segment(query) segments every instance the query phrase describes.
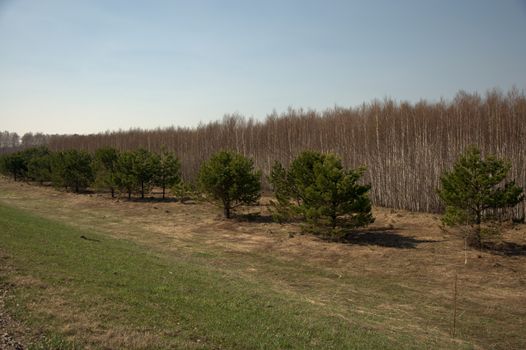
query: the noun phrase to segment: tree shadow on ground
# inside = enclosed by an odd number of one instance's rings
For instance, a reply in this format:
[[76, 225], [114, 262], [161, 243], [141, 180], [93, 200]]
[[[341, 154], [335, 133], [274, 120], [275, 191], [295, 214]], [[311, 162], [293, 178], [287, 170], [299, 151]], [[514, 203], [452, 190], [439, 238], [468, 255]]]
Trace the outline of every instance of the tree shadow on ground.
[[239, 222], [263, 223], [270, 223], [274, 222], [274, 221], [271, 215], [263, 215], [259, 213], [233, 213], [231, 218]]
[[345, 235], [343, 239], [343, 243], [358, 245], [375, 245], [383, 247], [406, 249], [415, 249], [419, 243], [435, 243], [440, 241], [435, 240], [419, 239], [409, 236], [405, 236], [391, 229], [369, 229], [371, 230], [356, 231], [352, 231]]
[[526, 245], [512, 242], [504, 241], [499, 241], [497, 242], [487, 242], [483, 243], [483, 249], [488, 252], [495, 255], [512, 256], [526, 256]]
[[154, 197], [136, 198], [132, 197], [131, 199], [126, 199], [126, 200], [131, 202], [146, 203], [171, 203], [179, 202], [181, 201], [177, 198], [172, 198], [174, 197], [168, 198], [168, 197], [163, 199], [163, 198]]
[[144, 198], [132, 198], [127, 201], [133, 202], [137, 202], [142, 203], [140, 202], [147, 203], [171, 203], [179, 201], [175, 198], [162, 198], [150, 197], [146, 197]]

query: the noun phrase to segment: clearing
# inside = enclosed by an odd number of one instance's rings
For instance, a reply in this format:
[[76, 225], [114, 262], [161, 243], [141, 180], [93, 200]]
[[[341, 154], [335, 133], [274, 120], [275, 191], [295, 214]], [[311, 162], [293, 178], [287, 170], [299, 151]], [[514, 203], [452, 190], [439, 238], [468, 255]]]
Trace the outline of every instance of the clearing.
[[[353, 237], [351, 243], [332, 243], [307, 235], [301, 235], [297, 226], [271, 223], [262, 207], [262, 216], [251, 220], [223, 220], [220, 210], [208, 204], [182, 204], [177, 202], [113, 200], [103, 195], [77, 195], [3, 179], [0, 183], [0, 335], [0, 347], [15, 348], [17, 342], [37, 348], [115, 348], [256, 349], [449, 348], [526, 349], [526, 226], [522, 225], [507, 228], [500, 252], [468, 251], [466, 266], [462, 238], [441, 229], [438, 215], [375, 208], [375, 224]], [[453, 334], [455, 276], [457, 276], [456, 322]]]

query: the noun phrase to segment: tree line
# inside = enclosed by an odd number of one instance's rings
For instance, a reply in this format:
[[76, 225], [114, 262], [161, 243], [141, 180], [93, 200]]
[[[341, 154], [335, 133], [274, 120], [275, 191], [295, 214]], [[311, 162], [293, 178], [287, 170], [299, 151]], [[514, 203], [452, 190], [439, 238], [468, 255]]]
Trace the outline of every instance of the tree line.
[[2, 131], [0, 133], [0, 154], [12, 153], [18, 150], [28, 148], [42, 146], [46, 145], [50, 139], [54, 135], [48, 135], [40, 132], [36, 133], [28, 132], [21, 137], [16, 132]]
[[[526, 186], [526, 96], [515, 88], [507, 92], [489, 91], [484, 96], [460, 92], [450, 101], [440, 100], [435, 102], [421, 101], [417, 103], [398, 102], [387, 99], [349, 108], [336, 107], [322, 111], [291, 109], [281, 114], [271, 113], [262, 121], [237, 115], [226, 116], [223, 120], [201, 125], [195, 128], [167, 128], [151, 130], [138, 129], [86, 135], [55, 135], [50, 137], [47, 144], [50, 149], [59, 151], [73, 148], [93, 152], [100, 147], [113, 147], [123, 152], [140, 148], [159, 153], [163, 147], [178, 154], [182, 166], [181, 177], [186, 180], [195, 180], [202, 163], [219, 149], [231, 150], [253, 159], [256, 167], [263, 172], [263, 187], [269, 188], [268, 177], [276, 160], [287, 167], [304, 150], [337, 154], [345, 167], [356, 168], [363, 166], [369, 170], [363, 174], [363, 181], [371, 184], [370, 198], [375, 205], [419, 211], [438, 212], [444, 208], [434, 190], [440, 185], [441, 175], [469, 145], [476, 145], [484, 155], [491, 154], [511, 160], [513, 167], [509, 174], [522, 186]], [[526, 209], [523, 201], [514, 211], [514, 216], [523, 217]]]
[[113, 148], [108, 147], [97, 149], [93, 154], [83, 150], [74, 149], [54, 152], [43, 146], [27, 149], [0, 156], [0, 168], [3, 174], [10, 176], [15, 180], [35, 181], [41, 184], [50, 183], [58, 187], [78, 193], [90, 187], [96, 190], [109, 191], [114, 198], [116, 191], [127, 194], [129, 200], [135, 193], [143, 199], [154, 185], [162, 189], [162, 197], [165, 198], [166, 188], [171, 188], [180, 182], [180, 163], [177, 157], [171, 152], [164, 151], [158, 154], [142, 149], [120, 152]]
[[[32, 181], [41, 185], [48, 184], [78, 193], [88, 189], [109, 192], [113, 199], [117, 194], [126, 195], [129, 200], [134, 194], [143, 199], [156, 187], [162, 190], [162, 199], [166, 197], [168, 189], [171, 194], [181, 197], [199, 193], [221, 205], [225, 218], [229, 218], [237, 207], [257, 204], [261, 194], [262, 171], [255, 169], [253, 160], [238, 153], [227, 151], [219, 151], [201, 165], [196, 183], [182, 182], [180, 162], [174, 153], [165, 151], [156, 153], [143, 149], [120, 152], [113, 148], [106, 147], [98, 149], [92, 154], [82, 150], [72, 150], [53, 152], [45, 147], [35, 147], [0, 156], [0, 171], [15, 181]], [[270, 179], [278, 200], [273, 203], [275, 218], [280, 221], [293, 219], [299, 216], [314, 227], [323, 227], [330, 223], [329, 227], [334, 230], [339, 226], [356, 227], [365, 225], [373, 221], [368, 193], [370, 186], [357, 184], [364, 170], [345, 170], [338, 156], [306, 151], [293, 162], [289, 171], [277, 161]]]
[[[43, 184], [47, 182], [77, 193], [89, 187], [110, 192], [113, 199], [117, 190], [131, 199], [133, 193], [137, 193], [143, 200], [154, 186], [162, 188], [162, 198], [166, 199], [166, 188], [182, 196], [194, 186], [183, 183], [180, 175], [181, 165], [175, 154], [165, 151], [154, 153], [144, 149], [122, 152], [108, 147], [97, 149], [93, 154], [80, 150], [52, 152], [45, 147], [36, 147], [0, 156], [0, 171], [16, 180], [29, 180]], [[275, 221], [301, 220], [307, 224], [303, 228], [320, 235], [342, 238], [353, 228], [365, 226], [374, 222], [369, 194], [372, 186], [361, 181], [366, 169], [362, 167], [354, 169], [346, 168], [337, 155], [305, 150], [295, 158], [288, 167], [276, 160], [267, 179], [273, 190], [275, 199], [269, 203]], [[522, 187], [507, 178], [512, 167], [511, 163], [491, 155], [484, 158], [476, 147], [471, 146], [457, 161], [452, 170], [443, 173], [437, 195], [446, 207], [443, 222], [448, 225], [466, 225], [471, 226], [466, 239], [470, 246], [481, 247], [483, 230], [482, 222], [498, 220], [502, 211], [515, 206], [524, 199]], [[196, 187], [205, 198], [211, 199], [220, 205], [227, 219], [237, 207], [257, 204], [261, 194], [261, 171], [256, 169], [252, 159], [231, 151], [218, 151], [200, 166]]]

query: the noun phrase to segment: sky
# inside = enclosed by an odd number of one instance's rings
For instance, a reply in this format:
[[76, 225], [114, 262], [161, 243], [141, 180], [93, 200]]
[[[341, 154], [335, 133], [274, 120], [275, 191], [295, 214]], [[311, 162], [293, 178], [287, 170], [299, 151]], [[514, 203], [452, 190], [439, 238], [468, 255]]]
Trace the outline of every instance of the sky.
[[521, 90], [526, 89], [526, 0], [404, 0], [396, 1], [276, 0], [254, 1], [216, 0], [161, 1], [107, 0], [0, 0], [0, 129], [22, 134], [29, 132], [89, 134], [109, 130], [179, 126], [194, 126], [234, 113], [263, 120], [269, 113], [286, 111], [288, 107], [321, 110], [335, 106], [348, 107], [379, 99], [390, 98], [401, 101], [452, 99], [459, 90], [483, 93], [495, 87], [505, 91], [514, 86]]

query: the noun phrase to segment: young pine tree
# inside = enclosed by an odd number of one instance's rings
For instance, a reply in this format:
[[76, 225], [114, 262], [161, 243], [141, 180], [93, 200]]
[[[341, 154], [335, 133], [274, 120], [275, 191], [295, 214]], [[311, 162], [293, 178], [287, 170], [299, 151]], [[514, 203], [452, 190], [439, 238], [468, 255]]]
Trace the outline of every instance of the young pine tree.
[[291, 184], [290, 178], [287, 171], [279, 161], [275, 161], [268, 178], [275, 196], [276, 200], [270, 200], [270, 210], [275, 221], [281, 222], [286, 221], [293, 217], [296, 214], [295, 207], [291, 202], [292, 197]]
[[272, 202], [274, 218], [281, 220], [300, 215], [318, 229], [328, 223], [334, 234], [336, 226], [355, 227], [364, 226], [374, 221], [371, 212], [371, 203], [368, 197], [370, 185], [362, 185], [358, 183], [365, 169], [347, 170], [342, 166], [341, 160], [334, 155], [326, 155], [311, 151], [306, 151], [299, 155], [291, 164], [290, 169], [284, 169], [280, 163], [274, 163], [269, 179], [273, 187], [277, 202]]
[[214, 200], [222, 205], [225, 218], [230, 218], [232, 210], [241, 205], [248, 205], [256, 203], [260, 197], [261, 187], [260, 178], [262, 173], [254, 170], [253, 161], [239, 154], [227, 151], [220, 151], [214, 155], [206, 162], [202, 165], [199, 174], [199, 183], [202, 191], [208, 195]]
[[345, 170], [341, 163], [341, 160], [333, 154], [323, 156], [323, 160], [316, 163], [314, 169], [314, 182], [305, 189], [305, 201], [304, 206], [307, 218], [316, 222], [321, 219], [328, 221], [333, 231], [338, 224], [348, 227], [358, 227], [365, 226], [374, 221], [371, 211], [372, 207], [368, 195], [370, 189], [370, 185], [364, 185], [357, 183], [366, 169], [361, 168], [356, 170]]
[[144, 149], [139, 149], [134, 152], [132, 169], [134, 174], [136, 178], [136, 182], [140, 190], [141, 199], [144, 199], [145, 193], [149, 191], [153, 183], [155, 175], [158, 169], [158, 164], [157, 159], [155, 155], [149, 151]]
[[314, 169], [316, 163], [321, 162], [324, 156], [321, 153], [313, 151], [304, 151], [297, 157], [292, 162], [288, 170], [283, 167], [282, 164], [276, 161], [273, 166], [269, 177], [269, 181], [273, 188], [276, 199], [276, 201], [271, 201], [271, 209], [274, 219], [278, 221], [285, 221], [299, 215], [306, 219], [306, 213], [303, 207], [305, 203], [306, 188], [312, 185], [315, 180]]
[[127, 151], [119, 154], [116, 164], [115, 183], [121, 192], [127, 193], [128, 199], [131, 199], [132, 193], [136, 191], [138, 187], [137, 180], [134, 171], [134, 164], [135, 156], [134, 152]]
[[506, 181], [511, 165], [508, 161], [501, 160], [492, 155], [482, 158], [479, 150], [472, 146], [464, 154], [459, 157], [452, 170], [444, 173], [441, 178], [441, 187], [437, 192], [445, 207], [445, 213], [443, 217], [443, 222], [448, 225], [470, 225], [472, 228], [466, 238], [469, 246], [480, 248], [482, 243], [481, 230], [481, 224], [490, 218], [490, 209], [508, 208], [517, 205], [523, 198], [523, 190], [512, 181]]
[[20, 179], [24, 178], [27, 171], [27, 165], [20, 151], [15, 153], [9, 154], [2, 157], [2, 169], [4, 174], [12, 176], [14, 181], [20, 180]]
[[166, 188], [172, 188], [181, 181], [180, 170], [180, 163], [177, 157], [173, 153], [164, 151], [157, 157], [157, 171], [155, 172], [154, 181], [155, 185], [162, 188], [162, 197], [164, 200], [165, 196]]
[[55, 186], [64, 186], [66, 189], [70, 188], [77, 193], [86, 188], [91, 184], [94, 179], [92, 165], [92, 159], [90, 154], [84, 151], [74, 150], [68, 150], [63, 152], [59, 152], [53, 157], [52, 164], [52, 178], [53, 176]]
[[50, 152], [46, 154], [41, 154], [34, 157], [29, 161], [28, 166], [28, 176], [35, 181], [39, 182], [41, 186], [45, 182], [52, 181], [52, 164], [53, 156]]
[[51, 152], [45, 147], [31, 147], [19, 152], [18, 151], [23, 161], [23, 177], [27, 180], [31, 180], [40, 182], [41, 184], [45, 181], [49, 181], [51, 176], [50, 171], [50, 159]]
[[113, 199], [115, 197], [116, 179], [117, 168], [117, 164], [119, 157], [119, 152], [114, 148], [108, 147], [98, 149], [95, 151], [93, 166], [95, 173], [95, 186], [101, 189], [109, 189]]

